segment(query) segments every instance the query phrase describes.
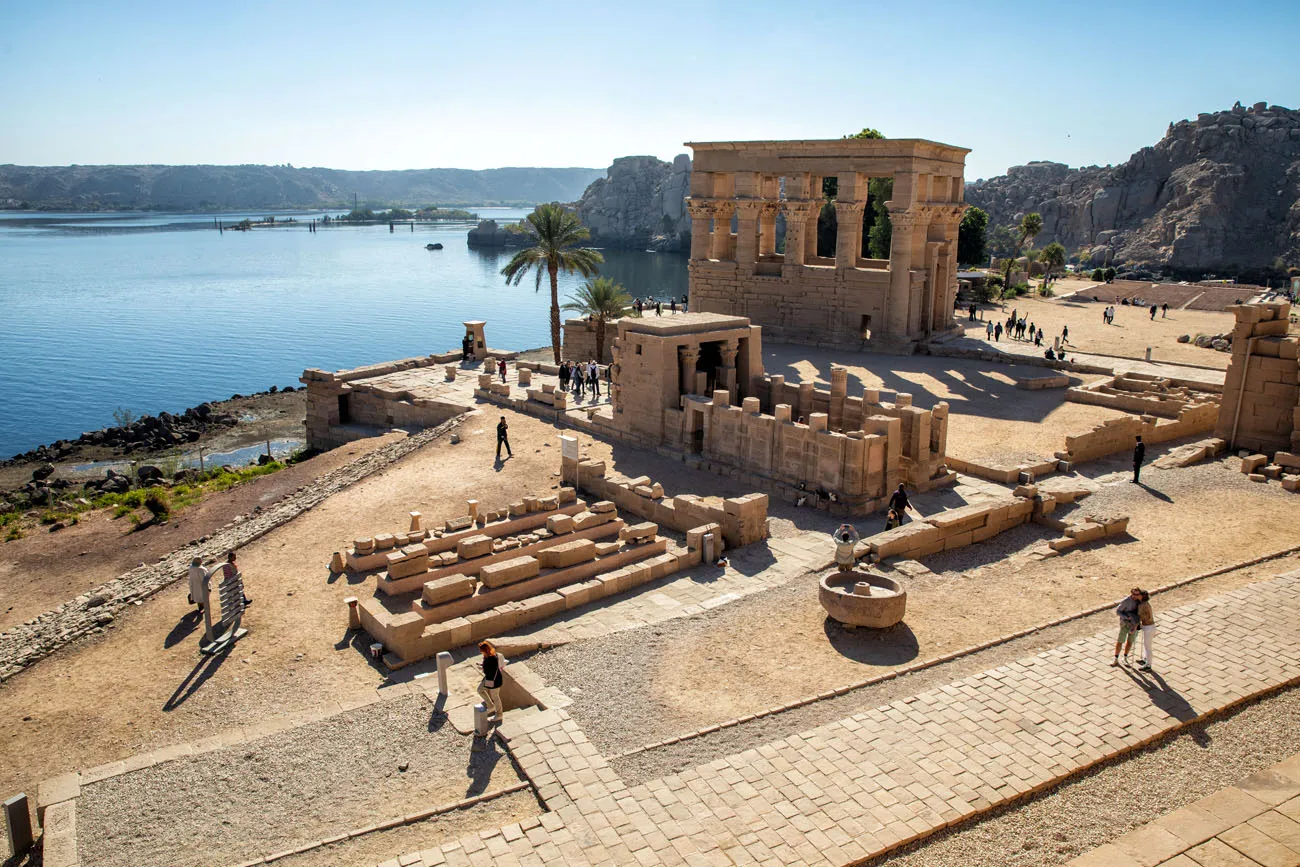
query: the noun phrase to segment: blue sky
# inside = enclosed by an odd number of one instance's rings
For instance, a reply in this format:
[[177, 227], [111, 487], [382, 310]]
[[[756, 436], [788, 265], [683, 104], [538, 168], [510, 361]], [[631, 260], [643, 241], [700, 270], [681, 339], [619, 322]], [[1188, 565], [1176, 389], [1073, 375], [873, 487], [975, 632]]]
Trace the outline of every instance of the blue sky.
[[616, 156], [647, 153], [670, 159], [689, 140], [835, 137], [872, 125], [891, 137], [924, 137], [971, 148], [966, 178], [989, 176], [1034, 158], [1079, 165], [1115, 163], [1162, 137], [1169, 121], [1261, 100], [1297, 108], [1300, 100], [1300, 0], [1144, 2], [806, 2], [692, 3], [342, 2], [39, 2], [0, 0], [0, 161], [27, 164], [110, 163], [283, 163], [353, 169], [527, 165], [604, 167]]

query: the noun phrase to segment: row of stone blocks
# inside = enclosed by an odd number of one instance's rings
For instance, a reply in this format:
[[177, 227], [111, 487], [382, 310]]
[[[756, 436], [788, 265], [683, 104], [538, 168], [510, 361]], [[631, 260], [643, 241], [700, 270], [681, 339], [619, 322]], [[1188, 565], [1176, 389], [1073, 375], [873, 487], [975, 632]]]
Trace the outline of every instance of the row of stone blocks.
[[[418, 573], [422, 564], [427, 571], [438, 556], [449, 553], [460, 557], [462, 541], [477, 536], [488, 536], [494, 549], [497, 544], [508, 547], [517, 543], [519, 535], [543, 526], [550, 511], [578, 512], [585, 508], [572, 488], [562, 488], [554, 495], [538, 498], [531, 497], [498, 509], [480, 509], [476, 500], [467, 501], [470, 513], [447, 521], [442, 529], [431, 532], [415, 528], [407, 533], [381, 534], [371, 538], [357, 539], [347, 553], [346, 567], [354, 571], [366, 571], [382, 568], [388, 569], [380, 578], [380, 589], [388, 591], [386, 582]], [[465, 551], [473, 556], [482, 556], [483, 542], [475, 542], [465, 547]], [[413, 526], [420, 521], [419, 512], [412, 512]], [[435, 562], [445, 566], [446, 557]]]
[[1185, 406], [1175, 419], [1159, 419], [1150, 415], [1139, 417], [1128, 416], [1106, 420], [1089, 432], [1067, 435], [1065, 449], [1055, 452], [1056, 458], [1074, 463], [1079, 463], [1133, 449], [1138, 435], [1149, 445], [1209, 432], [1214, 429], [1220, 417], [1219, 407], [1212, 403], [1198, 403]]
[[870, 556], [878, 560], [890, 557], [913, 559], [987, 540], [1012, 527], [1029, 522], [1034, 515], [1036, 504], [1034, 497], [1012, 495], [941, 512], [868, 537], [860, 542], [856, 551], [858, 557]]
[[427, 610], [432, 617], [444, 618], [430, 622], [418, 612], [390, 616], [370, 599], [359, 608], [362, 625], [388, 648], [384, 662], [392, 668], [530, 624], [545, 618], [633, 588], [701, 562], [704, 535], [709, 534], [720, 540], [720, 528], [715, 524], [696, 528], [687, 534], [687, 549], [669, 550], [668, 540], [656, 537], [653, 524], [621, 528], [618, 550], [564, 567], [501, 587], [485, 590], [480, 586], [474, 596]]
[[[400, 572], [389, 571], [379, 576], [378, 588], [389, 595], [418, 591], [424, 583], [449, 575], [478, 575], [481, 569], [496, 562], [550, 545], [557, 534], [547, 527], [553, 517], [559, 515], [576, 521], [584, 534], [594, 532], [599, 525], [618, 520], [611, 503], [606, 512], [591, 514], [584, 509], [579, 502], [570, 506], [555, 508], [536, 515], [484, 527], [482, 532], [469, 531], [471, 535], [459, 534], [455, 540], [435, 539], [426, 544], [426, 557], [421, 557], [417, 552], [412, 558], [414, 565], [403, 563]], [[504, 535], [506, 529], [515, 529], [514, 534]], [[497, 531], [498, 535], [489, 535], [487, 531]]]

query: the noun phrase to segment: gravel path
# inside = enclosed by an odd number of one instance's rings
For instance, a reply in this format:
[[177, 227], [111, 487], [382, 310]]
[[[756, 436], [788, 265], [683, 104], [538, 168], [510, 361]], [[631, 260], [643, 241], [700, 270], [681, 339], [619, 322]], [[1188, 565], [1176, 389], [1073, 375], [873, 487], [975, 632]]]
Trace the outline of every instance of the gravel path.
[[[399, 815], [433, 807], [513, 784], [521, 779], [511, 761], [494, 742], [486, 752], [470, 753], [470, 740], [457, 734], [421, 695], [377, 703], [257, 741], [197, 757], [170, 762], [86, 787], [77, 808], [82, 863], [111, 867], [134, 867], [141, 864], [204, 865], [241, 862], [253, 857], [270, 854]], [[496, 826], [497, 818], [489, 808], [485, 824]]]
[[892, 867], [1054, 867], [1180, 807], [1232, 784], [1248, 775], [1293, 755], [1297, 748], [1295, 733], [1300, 730], [1300, 688], [1294, 688], [1264, 699], [1226, 717], [1189, 727], [1177, 736], [1147, 748], [1129, 758], [1111, 762], [1022, 805], [1007, 808], [984, 819], [952, 829], [870, 863]]

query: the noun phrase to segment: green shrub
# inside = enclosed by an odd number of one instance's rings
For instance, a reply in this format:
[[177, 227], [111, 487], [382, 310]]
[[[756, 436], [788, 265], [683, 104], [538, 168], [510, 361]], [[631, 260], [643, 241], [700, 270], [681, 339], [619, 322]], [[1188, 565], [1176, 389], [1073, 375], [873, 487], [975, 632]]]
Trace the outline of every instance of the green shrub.
[[23, 538], [24, 534], [20, 524], [13, 524], [6, 533], [5, 540], [7, 542], [14, 541]]
[[1104, 274], [1103, 269], [1099, 268], [1095, 268], [1091, 273], [1090, 279], [1099, 282], [1104, 280]]
[[1103, 272], [1103, 279], [1108, 283], [1112, 282], [1115, 278], [1116, 272], [1113, 267], [1106, 267]]
[[130, 507], [123, 504], [119, 504], [115, 506], [112, 518], [115, 519], [119, 519], [127, 514], [131, 514], [133, 510]]
[[171, 505], [165, 491], [159, 488], [149, 488], [144, 500], [144, 506], [152, 515], [155, 523], [165, 522], [171, 515]]
[[1037, 290], [1039, 297], [1054, 297], [1055, 293], [1053, 289], [1048, 284], [1043, 284]]

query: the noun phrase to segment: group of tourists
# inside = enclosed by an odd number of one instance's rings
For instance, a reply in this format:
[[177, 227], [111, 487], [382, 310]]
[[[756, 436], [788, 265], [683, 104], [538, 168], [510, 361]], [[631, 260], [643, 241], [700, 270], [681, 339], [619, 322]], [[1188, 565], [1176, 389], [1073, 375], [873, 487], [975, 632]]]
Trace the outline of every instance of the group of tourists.
[[[651, 298], [638, 298], [632, 302], [632, 310], [641, 315], [653, 309], [656, 316], [663, 316], [665, 305], [664, 301]], [[674, 296], [669, 299], [667, 306], [670, 313], [677, 313], [679, 309], [679, 303], [677, 298]], [[680, 312], [688, 312], [688, 297], [684, 293], [680, 300]]]
[[[592, 398], [600, 397], [601, 368], [594, 359], [587, 362], [562, 362], [559, 369], [559, 386], [562, 391], [572, 391], [576, 399], [580, 400], [589, 393]], [[610, 375], [608, 365], [605, 369], [606, 389], [607, 394]]]
[[1044, 338], [1044, 333], [1041, 327], [1037, 327], [1025, 317], [1018, 316], [1018, 308], [1013, 310], [1005, 323], [989, 321], [986, 326], [986, 334], [988, 339], [999, 341], [1004, 333], [1012, 339], [1030, 341], [1037, 347], [1041, 346]]

